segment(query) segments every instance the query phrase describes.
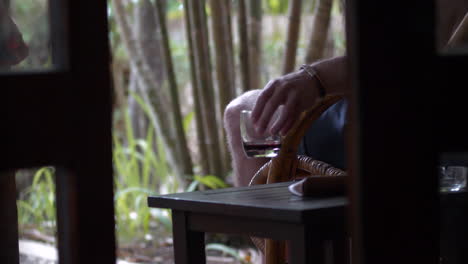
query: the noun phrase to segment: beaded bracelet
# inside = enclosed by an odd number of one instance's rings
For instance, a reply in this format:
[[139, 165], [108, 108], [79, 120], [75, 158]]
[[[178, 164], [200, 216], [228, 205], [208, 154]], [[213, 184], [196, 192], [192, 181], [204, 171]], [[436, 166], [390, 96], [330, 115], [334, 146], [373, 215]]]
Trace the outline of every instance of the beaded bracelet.
[[322, 98], [326, 95], [325, 87], [317, 72], [312, 66], [305, 64], [304, 64], [299, 68], [302, 70], [303, 70], [308, 73], [311, 77], [311, 78], [315, 78], [318, 80], [319, 84], [318, 88], [319, 92], [319, 96]]

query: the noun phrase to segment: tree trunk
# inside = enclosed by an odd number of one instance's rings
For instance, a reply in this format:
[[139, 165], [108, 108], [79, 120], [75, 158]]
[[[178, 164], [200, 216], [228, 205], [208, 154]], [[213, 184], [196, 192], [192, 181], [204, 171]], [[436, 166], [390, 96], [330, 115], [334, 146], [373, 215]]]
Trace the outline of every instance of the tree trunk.
[[[126, 109], [127, 105], [125, 93], [126, 86], [125, 79], [125, 68], [123, 62], [114, 57], [112, 60], [112, 78], [113, 94], [114, 98], [113, 107], [114, 109], [118, 109], [119, 111], [123, 111]], [[115, 133], [124, 133], [125, 127], [123, 120], [124, 119], [114, 120], [114, 124], [113, 128]]]
[[[193, 167], [183, 127], [182, 116], [180, 109], [178, 90], [176, 78], [174, 71], [169, 43], [169, 37], [166, 25], [166, 20], [164, 6], [161, 0], [157, 0], [155, 5], [156, 9], [156, 16], [159, 23], [160, 34], [162, 37], [162, 56], [165, 63], [166, 72], [169, 83], [169, 90], [170, 94], [173, 126], [175, 129], [178, 157], [179, 155], [182, 169], [186, 176], [193, 176]], [[150, 0], [143, 0], [146, 1]]]
[[112, 62], [112, 82], [114, 93], [114, 103], [113, 107], [119, 109], [124, 109], [126, 106], [125, 86], [124, 75], [124, 74], [122, 62], [117, 60], [114, 58]]
[[175, 176], [179, 178], [179, 182], [184, 183], [182, 176], [183, 172], [180, 167], [176, 153], [174, 150], [176, 149], [174, 139], [170, 136], [172, 136], [168, 120], [166, 118], [167, 109], [163, 108], [163, 101], [168, 98], [161, 96], [149, 98], [147, 91], [151, 90], [156, 84], [153, 74], [147, 62], [144, 60], [139, 52], [138, 46], [133, 35], [125, 15], [125, 9], [121, 1], [122, 0], [112, 0], [113, 7], [117, 24], [119, 28], [123, 42], [126, 47], [131, 65], [137, 73], [141, 96], [147, 106], [147, 114], [157, 133], [160, 137], [166, 151], [167, 160], [170, 166], [174, 171]]
[[285, 54], [284, 52], [283, 69], [282, 68], [283, 75], [293, 71], [295, 67], [296, 55], [298, 43], [300, 29], [301, 17], [301, 12], [302, 0], [290, 0], [289, 11], [289, 18], [288, 33]]
[[331, 10], [333, 0], [319, 0], [318, 5], [316, 9], [311, 39], [310, 40], [306, 57], [306, 63], [311, 63], [320, 59], [323, 58], [324, 49], [328, 34], [330, 22]]
[[189, 6], [192, 27], [192, 37], [195, 50], [196, 73], [199, 81], [198, 86], [199, 90], [199, 95], [201, 99], [202, 113], [206, 133], [205, 137], [207, 146], [210, 170], [210, 174], [218, 176], [222, 176], [222, 171], [221, 154], [219, 146], [219, 139], [216, 110], [215, 104], [211, 66], [211, 61], [208, 43], [208, 31], [206, 22], [205, 5], [205, 1], [201, 0], [189, 1]]
[[[218, 119], [221, 127], [223, 127], [223, 116], [224, 110], [232, 98], [231, 93], [233, 84], [233, 75], [231, 72], [232, 68], [231, 67], [229, 45], [228, 40], [231, 39], [224, 36], [230, 33], [229, 32], [226, 10], [223, 3], [229, 0], [210, 0], [210, 2], [212, 13], [212, 20], [213, 37], [215, 45], [216, 68], [218, 96], [218, 112], [219, 114]], [[231, 164], [228, 150], [226, 137], [224, 129], [221, 129], [221, 148], [223, 159], [223, 174], [226, 174], [230, 169], [230, 164]]]
[[241, 76], [241, 85], [243, 93], [250, 90], [250, 78], [249, 55], [248, 34], [246, 10], [245, 0], [238, 0], [238, 22], [239, 32], [240, 52], [239, 56]]
[[144, 112], [132, 94], [139, 94], [140, 89], [138, 86], [138, 77], [136, 71], [132, 69], [130, 74], [130, 78], [128, 86], [129, 95], [128, 98], [128, 109], [131, 122], [135, 137], [138, 138], [145, 138], [148, 126], [148, 120]]
[[256, 0], [249, 0], [249, 24], [248, 28], [249, 42], [249, 58], [250, 66], [250, 89], [259, 89], [261, 85], [261, 70], [262, 50], [261, 46], [262, 26], [262, 1]]
[[[148, 0], [144, 0], [134, 6], [133, 20], [134, 22], [133, 30], [138, 47], [142, 57], [151, 58], [159, 58], [161, 55], [161, 42], [154, 32], [155, 28], [159, 28], [159, 25], [155, 18], [153, 10], [153, 5]], [[131, 121], [135, 136], [138, 138], [145, 138], [147, 132], [149, 120], [141, 107], [132, 95], [133, 94], [139, 94], [140, 88], [138, 82], [138, 77], [136, 70], [131, 68], [128, 86], [129, 93], [128, 100], [128, 108]], [[154, 75], [157, 82], [157, 86], [161, 87], [166, 77], [164, 70], [164, 65], [162, 61], [154, 59], [147, 62]], [[151, 94], [156, 94], [156, 91], [145, 91]]]
[[143, 57], [148, 58], [147, 62], [150, 68], [153, 70], [155, 79], [160, 86], [167, 79], [167, 75], [164, 61], [159, 59], [162, 55], [162, 39], [161, 35], [155, 34], [156, 29], [160, 29], [161, 25], [156, 15], [153, 4], [150, 0], [140, 0], [138, 4], [134, 8], [135, 10], [134, 15], [135, 27], [134, 25], [135, 38], [138, 44]]
[[[134, 39], [136, 43], [137, 52], [144, 63], [142, 65], [147, 68], [148, 72], [151, 72], [151, 80], [154, 84], [146, 92], [149, 96], [151, 100], [157, 100], [155, 103], [161, 104], [161, 109], [170, 109], [171, 107], [168, 89], [164, 87], [167, 77], [164, 60], [158, 59], [162, 57], [163, 50], [162, 45], [162, 34], [156, 34], [156, 32], [160, 30], [160, 24], [155, 15], [155, 9], [151, 1], [147, 0], [141, 0], [139, 8], [136, 8], [135, 13], [136, 26], [134, 32]], [[163, 98], [158, 100], [155, 97]], [[139, 87], [140, 89], [144, 89], [144, 87]]]
[[188, 0], [184, 0], [184, 5], [185, 13], [184, 20], [185, 18], [186, 36], [188, 44], [188, 50], [190, 66], [192, 93], [194, 97], [194, 108], [196, 127], [196, 131], [198, 143], [198, 147], [200, 156], [199, 164], [201, 165], [201, 174], [209, 174], [209, 165], [207, 145], [205, 141], [205, 131], [202, 111], [201, 106], [201, 99], [199, 93], [199, 89], [198, 85], [199, 81], [199, 77], [196, 73], [196, 64], [194, 54], [194, 47], [192, 38], [191, 34], [192, 30], [191, 20]]

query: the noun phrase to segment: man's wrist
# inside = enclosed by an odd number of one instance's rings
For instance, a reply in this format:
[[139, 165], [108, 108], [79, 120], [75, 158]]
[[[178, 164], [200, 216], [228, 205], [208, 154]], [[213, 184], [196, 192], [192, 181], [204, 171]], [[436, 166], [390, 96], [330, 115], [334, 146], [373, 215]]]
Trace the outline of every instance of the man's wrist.
[[317, 72], [312, 65], [303, 64], [299, 69], [303, 71], [315, 81], [316, 80], [317, 82], [316, 89], [318, 89], [319, 96], [322, 98], [326, 95], [325, 87]]

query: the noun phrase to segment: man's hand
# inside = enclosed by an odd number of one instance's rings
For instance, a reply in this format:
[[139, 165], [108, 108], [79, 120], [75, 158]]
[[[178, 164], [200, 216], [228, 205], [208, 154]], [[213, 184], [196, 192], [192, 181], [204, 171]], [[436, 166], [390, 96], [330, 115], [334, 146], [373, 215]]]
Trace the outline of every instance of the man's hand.
[[269, 132], [276, 135], [278, 132], [282, 135], [286, 134], [298, 118], [301, 113], [311, 106], [312, 106], [319, 96], [317, 86], [319, 83], [316, 78], [311, 77], [307, 72], [301, 70], [296, 72], [291, 73], [270, 81], [261, 92], [253, 109], [252, 116], [257, 131], [262, 135], [265, 131], [276, 110], [283, 105], [283, 107], [278, 120], [274, 123]]

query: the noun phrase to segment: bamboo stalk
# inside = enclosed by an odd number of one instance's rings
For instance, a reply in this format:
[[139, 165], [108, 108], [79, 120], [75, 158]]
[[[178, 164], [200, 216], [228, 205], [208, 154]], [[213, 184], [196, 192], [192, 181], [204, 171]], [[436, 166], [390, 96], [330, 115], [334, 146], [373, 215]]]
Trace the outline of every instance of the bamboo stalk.
[[229, 151], [226, 132], [224, 128], [224, 123], [223, 116], [225, 108], [230, 101], [236, 97], [235, 65], [234, 58], [234, 53], [231, 16], [231, 0], [225, 0], [221, 2], [222, 13], [224, 17], [223, 23], [225, 32], [224, 31], [223, 37], [225, 45], [227, 64], [226, 66], [228, 74], [227, 74], [229, 86], [229, 90], [226, 90], [226, 102], [225, 102], [221, 112], [221, 125], [223, 148], [222, 147], [223, 154], [223, 172], [227, 175], [232, 169], [232, 163], [231, 156]]
[[[222, 153], [223, 145], [219, 143], [221, 139], [219, 133], [219, 124], [218, 120], [222, 119], [222, 113], [217, 112], [216, 105], [215, 91], [213, 77], [212, 73], [213, 73], [211, 61], [210, 43], [209, 39], [208, 22], [208, 18], [206, 12], [206, 0], [200, 0], [200, 7], [199, 11], [202, 19], [203, 44], [204, 56], [207, 69], [206, 71], [209, 87], [206, 91], [206, 96], [202, 97], [207, 99], [207, 103], [211, 103], [209, 110], [209, 115], [208, 114], [207, 124], [210, 130], [212, 130], [211, 134], [215, 137], [211, 138], [214, 150], [212, 162], [212, 174], [222, 177], [224, 176], [223, 163], [223, 151]], [[212, 114], [213, 120], [210, 116]]]
[[[212, 12], [211, 22], [215, 47], [216, 69], [217, 82], [218, 100], [218, 118], [221, 128], [223, 127], [223, 113], [225, 108], [232, 98], [231, 94], [233, 82], [233, 75], [231, 72], [229, 44], [228, 42], [229, 38], [224, 36], [229, 33], [226, 11], [224, 6], [225, 0], [210, 0], [210, 4]], [[222, 170], [224, 175], [229, 171], [230, 165], [230, 159], [227, 144], [225, 130], [221, 129], [220, 135], [223, 168]]]
[[202, 113], [204, 119], [204, 123], [206, 135], [205, 136], [208, 152], [208, 156], [210, 169], [210, 173], [218, 176], [222, 176], [222, 171], [221, 154], [219, 146], [219, 138], [214, 97], [213, 82], [211, 74], [211, 61], [208, 43], [208, 31], [206, 23], [205, 5], [205, 1], [199, 0], [192, 0], [194, 1], [189, 1], [193, 28], [192, 29], [192, 35], [195, 51], [196, 72], [198, 76], [200, 93], [199, 94], [201, 99]]
[[199, 83], [198, 77], [196, 73], [196, 69], [194, 53], [194, 47], [192, 37], [191, 35], [192, 29], [189, 7], [189, 0], [184, 0], [184, 7], [185, 15], [184, 17], [186, 29], [186, 35], [188, 43], [188, 51], [190, 64], [190, 68], [192, 92], [194, 97], [194, 107], [196, 127], [196, 131], [200, 158], [199, 162], [201, 166], [201, 174], [209, 174], [209, 168], [208, 153], [207, 146], [205, 140], [205, 129], [203, 123], [203, 118], [201, 106], [201, 99], [199, 93], [198, 83]]
[[173, 67], [171, 50], [169, 44], [169, 35], [167, 30], [165, 13], [163, 7], [162, 0], [156, 0], [155, 4], [156, 10], [156, 17], [159, 24], [160, 33], [162, 37], [162, 55], [165, 62], [166, 73], [169, 81], [169, 90], [171, 101], [171, 106], [173, 118], [173, 125], [175, 129], [178, 155], [179, 156], [183, 171], [186, 176], [193, 176], [193, 166], [185, 135], [183, 128], [182, 116], [181, 112], [176, 78]]
[[261, 46], [262, 24], [262, 1], [254, 0], [249, 0], [249, 14], [248, 25], [249, 59], [250, 67], [249, 65], [250, 75], [250, 89], [259, 89], [261, 84], [261, 70], [262, 50]]
[[232, 84], [230, 94], [230, 98], [234, 98], [237, 97], [236, 81], [235, 74], [235, 67], [234, 44], [233, 38], [232, 19], [232, 6], [230, 0], [222, 1], [223, 5], [223, 14], [225, 14], [225, 21], [228, 33], [224, 34], [225, 40], [227, 44], [226, 48], [228, 52], [228, 58], [230, 83]]
[[246, 9], [245, 0], [238, 0], [238, 22], [239, 32], [240, 52], [239, 59], [240, 63], [242, 91], [245, 92], [251, 89], [250, 86], [250, 76], [249, 57], [248, 38]]
[[282, 68], [283, 75], [293, 71], [295, 67], [297, 49], [300, 29], [302, 0], [290, 0], [289, 10], [288, 15], [289, 16], [288, 33], [285, 52], [283, 63], [283, 70]]
[[325, 45], [328, 35], [331, 14], [332, 0], [319, 0], [318, 5], [316, 8], [312, 33], [309, 44], [306, 57], [305, 59], [306, 63], [311, 63], [318, 60], [322, 58], [324, 53]]

